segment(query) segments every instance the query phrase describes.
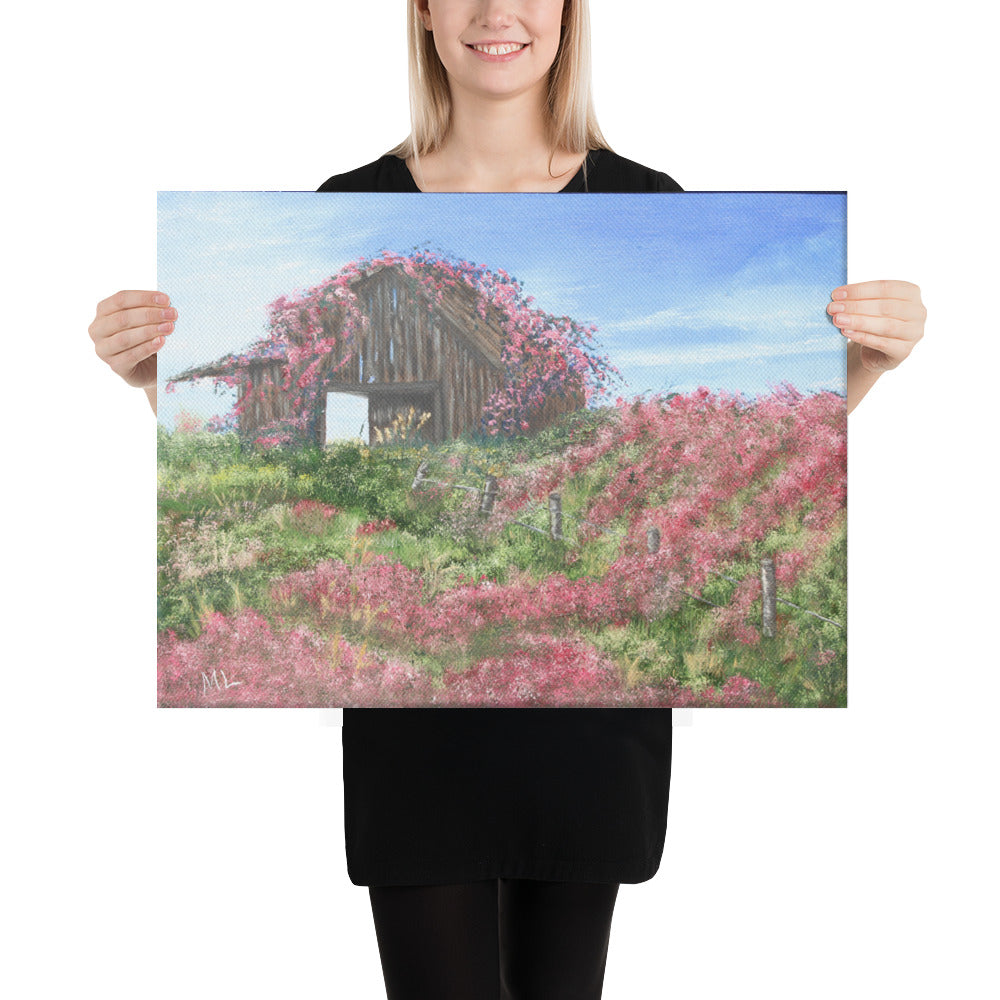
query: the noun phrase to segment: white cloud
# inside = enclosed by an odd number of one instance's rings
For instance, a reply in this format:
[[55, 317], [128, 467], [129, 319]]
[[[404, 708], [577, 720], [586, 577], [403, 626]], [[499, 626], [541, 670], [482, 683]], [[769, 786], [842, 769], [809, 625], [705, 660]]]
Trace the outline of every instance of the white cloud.
[[764, 313], [755, 313], [749, 316], [745, 313], [727, 309], [705, 310], [695, 313], [679, 309], [666, 309], [646, 316], [602, 324], [599, 330], [608, 332], [653, 329], [682, 328], [686, 330], [697, 330], [727, 328], [745, 331], [759, 331], [762, 326], [778, 326], [789, 329], [823, 328], [828, 325], [824, 320], [805, 319], [800, 311], [793, 310], [782, 310]]
[[765, 327], [791, 329], [822, 329], [830, 326], [823, 310], [828, 299], [829, 290], [799, 285], [776, 285], [747, 288], [702, 295], [694, 302], [682, 302], [675, 306], [648, 314], [602, 323], [601, 332], [623, 332], [646, 329], [682, 328], [686, 330], [720, 329], [756, 333]]
[[807, 355], [833, 352], [838, 345], [828, 337], [814, 337], [802, 340], [775, 342], [742, 342], [735, 344], [698, 345], [673, 348], [665, 345], [652, 348], [629, 351], [628, 359], [630, 366], [641, 365], [646, 366], [725, 363], [766, 357]]

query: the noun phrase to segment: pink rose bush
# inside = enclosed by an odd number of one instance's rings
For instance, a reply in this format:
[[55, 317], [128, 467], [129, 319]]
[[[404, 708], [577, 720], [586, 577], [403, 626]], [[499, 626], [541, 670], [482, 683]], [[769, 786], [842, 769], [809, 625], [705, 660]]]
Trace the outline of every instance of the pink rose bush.
[[298, 501], [291, 509], [292, 520], [299, 529], [305, 532], [313, 534], [321, 534], [330, 530], [332, 520], [341, 512], [334, 506], [307, 499]]
[[[495, 319], [504, 334], [501, 358], [505, 370], [504, 385], [487, 402], [480, 425], [484, 433], [509, 435], [529, 429], [530, 419], [550, 397], [578, 393], [585, 402], [607, 393], [607, 383], [621, 374], [592, 344], [596, 327], [546, 313], [532, 306], [533, 297], [523, 295], [521, 283], [502, 269], [493, 271], [467, 260], [455, 260], [442, 253], [425, 249], [403, 254], [390, 251], [352, 261], [313, 288], [280, 297], [268, 305], [268, 334], [265, 340], [220, 359], [220, 365], [231, 370], [224, 375], [212, 376], [215, 385], [243, 390], [228, 416], [210, 420], [209, 430], [236, 429], [241, 413], [257, 406], [274, 392], [293, 393], [293, 414], [262, 425], [254, 444], [263, 449], [293, 443], [308, 434], [331, 377], [353, 361], [359, 338], [370, 324], [352, 287], [356, 280], [385, 268], [397, 269], [410, 281], [431, 314], [449, 289], [466, 296], [479, 317]], [[262, 361], [279, 361], [280, 378], [265, 378], [256, 386], [250, 378], [251, 367]], [[174, 392], [177, 383], [167, 382], [166, 391]]]
[[356, 530], [356, 535], [361, 536], [368, 536], [385, 532], [396, 530], [397, 526], [391, 519], [383, 519], [377, 521], [367, 522], [359, 526]]

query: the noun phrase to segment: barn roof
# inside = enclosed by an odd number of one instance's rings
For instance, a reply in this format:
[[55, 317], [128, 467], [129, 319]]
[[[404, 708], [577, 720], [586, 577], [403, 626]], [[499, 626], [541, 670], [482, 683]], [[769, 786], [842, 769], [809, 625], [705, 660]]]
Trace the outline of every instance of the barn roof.
[[[231, 353], [215, 361], [188, 368], [168, 380], [172, 382], [188, 381], [199, 378], [220, 376], [231, 374], [238, 366], [237, 362], [242, 359], [244, 363], [249, 362], [249, 366], [262, 365], [275, 360], [283, 360], [286, 355], [286, 350], [283, 344], [264, 341], [260, 341], [241, 354]], [[267, 352], [261, 348], [268, 348]]]
[[[501, 354], [503, 339], [502, 323], [503, 315], [499, 308], [488, 301], [484, 320], [475, 311], [480, 294], [461, 280], [455, 286], [443, 289], [442, 301], [434, 306], [471, 344], [486, 362], [497, 369], [502, 369]], [[265, 339], [255, 342], [243, 352], [232, 352], [211, 362], [188, 368], [168, 380], [174, 383], [208, 377], [224, 376], [249, 363], [251, 367], [283, 360], [287, 352], [284, 344]], [[349, 282], [349, 287], [357, 294], [366, 284], [390, 271], [403, 273], [402, 265], [395, 262], [366, 268]], [[428, 293], [419, 282], [415, 288], [422, 298], [429, 298]], [[471, 329], [466, 325], [470, 311], [476, 314], [476, 321]], [[417, 264], [421, 269], [434, 271], [434, 264]]]

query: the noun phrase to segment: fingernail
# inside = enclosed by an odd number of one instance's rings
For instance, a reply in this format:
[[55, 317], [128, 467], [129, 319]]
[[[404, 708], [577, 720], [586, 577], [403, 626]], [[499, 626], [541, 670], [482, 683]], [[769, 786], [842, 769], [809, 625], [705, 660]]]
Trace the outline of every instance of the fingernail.
[[832, 316], [842, 312], [846, 309], [846, 305], [840, 301], [835, 303], [831, 303], [828, 307], [828, 311]]
[[157, 293], [154, 297], [154, 303], [158, 305], [166, 305], [169, 303], [169, 299], [166, 295], [161, 293]]
[[832, 298], [836, 300], [837, 299], [847, 299], [847, 293], [846, 289], [840, 288], [832, 291]]
[[158, 331], [166, 333], [166, 332], [170, 332], [173, 328], [173, 323], [167, 322], [162, 323], [157, 327]]

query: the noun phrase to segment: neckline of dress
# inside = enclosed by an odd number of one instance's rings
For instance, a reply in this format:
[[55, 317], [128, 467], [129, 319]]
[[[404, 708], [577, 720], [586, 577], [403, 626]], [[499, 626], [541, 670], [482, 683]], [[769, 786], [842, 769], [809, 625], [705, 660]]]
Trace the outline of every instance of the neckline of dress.
[[[569, 193], [583, 188], [584, 183], [583, 164], [564, 187], [555, 192], [547, 193]], [[397, 156], [391, 156], [397, 162], [402, 171], [403, 175], [415, 193], [423, 193], [416, 183], [415, 179], [405, 159]], [[588, 168], [592, 170], [601, 151], [597, 149], [589, 151], [586, 158]]]

